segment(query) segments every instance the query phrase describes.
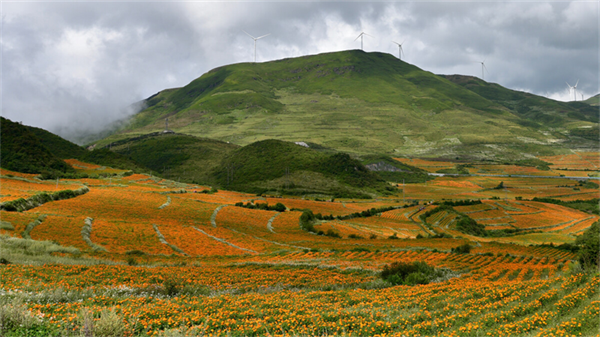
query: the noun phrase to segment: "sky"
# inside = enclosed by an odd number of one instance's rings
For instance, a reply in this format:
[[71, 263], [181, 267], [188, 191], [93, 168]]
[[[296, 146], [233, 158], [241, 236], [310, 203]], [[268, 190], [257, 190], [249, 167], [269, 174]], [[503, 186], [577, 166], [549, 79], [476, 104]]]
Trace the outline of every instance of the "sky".
[[254, 41], [245, 32], [255, 36], [269, 35], [257, 41], [256, 60], [262, 62], [306, 55], [361, 48], [359, 34], [365, 31], [364, 50], [368, 52], [384, 52], [398, 56], [399, 48], [393, 41], [403, 44], [403, 60], [435, 74], [459, 74], [482, 77], [482, 61], [485, 65], [484, 79], [511, 89], [529, 92], [563, 101], [575, 99], [566, 84], [577, 85], [577, 100], [586, 99], [600, 92], [599, 2], [595, 1], [547, 2], [538, 1], [376, 2], [349, 1], [345, 2], [203, 1], [168, 2], [146, 1], [60, 1], [12, 2], [3, 0], [0, 4], [1, 20], [1, 47], [0, 102], [2, 116], [24, 124], [43, 128], [72, 140], [101, 131], [138, 111], [136, 103], [164, 89], [184, 86], [211, 69], [228, 64], [254, 61]]

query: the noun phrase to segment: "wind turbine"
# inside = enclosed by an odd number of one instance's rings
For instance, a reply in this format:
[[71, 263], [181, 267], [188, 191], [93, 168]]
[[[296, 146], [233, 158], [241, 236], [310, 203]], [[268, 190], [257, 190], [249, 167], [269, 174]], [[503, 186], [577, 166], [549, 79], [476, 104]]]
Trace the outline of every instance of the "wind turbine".
[[401, 42], [403, 43], [398, 43], [394, 41], [391, 41], [394, 43], [398, 45], [399, 47], [399, 59], [401, 59], [401, 55], [403, 54], [403, 50], [402, 45], [405, 41]]
[[359, 35], [354, 41], [358, 40], [359, 37], [361, 40], [361, 50], [365, 50], [363, 48], [363, 38], [366, 34], [366, 36], [374, 37], [364, 32], [361, 32]]
[[571, 86], [567, 81], [566, 83], [568, 86], [569, 87], [569, 91], [573, 90], [574, 94], [574, 99], [576, 102], [576, 91], [578, 83], [579, 80], [577, 80], [576, 84], [573, 86]]
[[488, 70], [487, 69], [485, 66], [485, 58], [484, 61], [480, 62], [477, 63], [481, 63], [482, 67], [482, 80], [484, 80], [484, 70]]
[[245, 31], [244, 32], [254, 40], [254, 61], [256, 64], [256, 41], [269, 35], [270, 35], [270, 33], [259, 37], [254, 37]]

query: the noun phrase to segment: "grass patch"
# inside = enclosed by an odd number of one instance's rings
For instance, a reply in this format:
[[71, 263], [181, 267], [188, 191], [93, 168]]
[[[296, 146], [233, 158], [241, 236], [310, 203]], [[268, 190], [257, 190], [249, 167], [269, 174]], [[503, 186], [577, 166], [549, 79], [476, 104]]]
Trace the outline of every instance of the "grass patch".
[[113, 262], [86, 257], [81, 254], [80, 250], [74, 247], [66, 247], [50, 241], [39, 241], [28, 239], [18, 238], [8, 235], [0, 235], [0, 257], [5, 263], [31, 265], [58, 264], [76, 265], [79, 264], [116, 264]]

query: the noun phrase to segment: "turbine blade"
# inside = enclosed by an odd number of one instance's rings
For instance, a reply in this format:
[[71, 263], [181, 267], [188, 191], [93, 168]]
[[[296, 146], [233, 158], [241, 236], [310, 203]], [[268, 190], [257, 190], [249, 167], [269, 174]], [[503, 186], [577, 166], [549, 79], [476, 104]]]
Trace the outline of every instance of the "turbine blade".
[[576, 88], [578, 83], [579, 79], [578, 79], [574, 87]]
[[362, 33], [365, 35], [372, 37], [375, 37], [366, 33]]
[[269, 35], [270, 35], [270, 33], [256, 38], [257, 40], [265, 37]]
[[254, 37], [248, 33], [244, 30], [243, 29], [244, 33], [245, 33], [252, 38], [255, 39], [255, 37]]
[[401, 46], [401, 44], [396, 42], [392, 40], [392, 42], [400, 46]]
[[359, 35], [354, 41], [358, 40], [358, 38], [359, 38], [365, 33], [363, 33], [359, 34]]

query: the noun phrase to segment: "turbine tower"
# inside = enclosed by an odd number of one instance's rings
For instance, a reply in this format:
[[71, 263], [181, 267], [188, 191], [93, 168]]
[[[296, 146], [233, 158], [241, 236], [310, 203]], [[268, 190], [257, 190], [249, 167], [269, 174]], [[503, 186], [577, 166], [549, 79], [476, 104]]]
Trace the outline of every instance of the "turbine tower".
[[394, 43], [398, 45], [399, 49], [399, 57], [397, 58], [401, 59], [401, 55], [403, 54], [403, 50], [402, 46], [405, 41], [401, 42], [403, 43], [398, 43], [394, 41], [391, 41]]
[[574, 95], [574, 99], [576, 102], [576, 91], [578, 83], [579, 80], [577, 80], [576, 84], [573, 86], [571, 86], [567, 81], [566, 84], [568, 85], [569, 89], [569, 91], [573, 90]]
[[254, 63], [256, 63], [256, 42], [257, 40], [265, 37], [269, 35], [270, 35], [270, 33], [259, 37], [254, 37], [245, 31], [244, 32], [254, 40]]
[[484, 61], [480, 62], [477, 63], [481, 63], [482, 67], [482, 80], [484, 80], [484, 70], [488, 70], [487, 69], [485, 66], [485, 58]]
[[359, 37], [361, 40], [361, 50], [365, 50], [363, 48], [363, 38], [366, 34], [366, 36], [374, 37], [364, 32], [361, 32], [359, 35], [354, 41], [358, 40]]

